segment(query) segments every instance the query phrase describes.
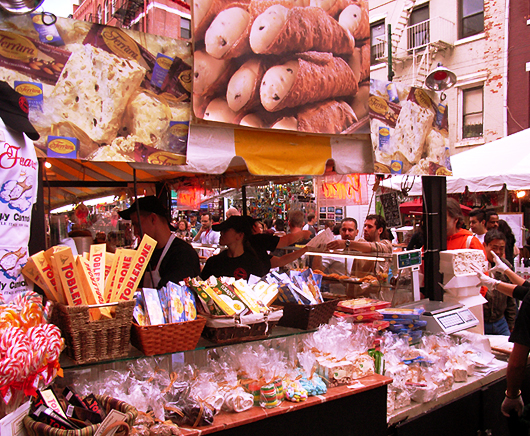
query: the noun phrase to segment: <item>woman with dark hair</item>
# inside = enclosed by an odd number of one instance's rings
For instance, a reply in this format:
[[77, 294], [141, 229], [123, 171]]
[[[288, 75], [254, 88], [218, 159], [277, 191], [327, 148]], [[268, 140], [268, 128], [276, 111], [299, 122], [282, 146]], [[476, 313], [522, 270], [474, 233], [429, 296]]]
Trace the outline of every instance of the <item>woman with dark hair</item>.
[[464, 218], [460, 204], [454, 198], [447, 198], [447, 250], [462, 249], [466, 248], [471, 249], [479, 249], [484, 251], [484, 247], [480, 242], [470, 231], [463, 228]]
[[506, 238], [505, 254], [505, 258], [513, 267], [514, 263], [514, 258], [519, 254], [519, 250], [516, 244], [516, 239], [511, 228], [508, 223], [504, 220], [500, 219], [498, 222], [498, 229], [504, 234]]
[[177, 237], [188, 241], [191, 240], [192, 236], [191, 232], [188, 228], [188, 222], [185, 220], [180, 220], [177, 225], [177, 229], [175, 233]]
[[222, 276], [248, 280], [251, 274], [260, 277], [264, 276], [269, 272], [269, 268], [262, 262], [249, 242], [252, 235], [252, 226], [248, 218], [244, 216], [232, 216], [218, 225], [212, 225], [212, 230], [220, 232], [220, 237], [219, 244], [228, 247], [217, 255], [211, 256], [207, 261], [200, 275], [205, 280], [211, 276], [220, 277]]

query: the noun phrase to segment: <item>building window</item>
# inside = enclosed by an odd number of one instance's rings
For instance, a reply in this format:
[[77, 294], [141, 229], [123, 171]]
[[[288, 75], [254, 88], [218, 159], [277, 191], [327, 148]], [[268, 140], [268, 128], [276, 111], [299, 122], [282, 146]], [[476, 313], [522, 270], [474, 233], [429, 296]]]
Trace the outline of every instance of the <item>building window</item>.
[[111, 3], [111, 17], [113, 17], [116, 11], [117, 1], [118, 0], [112, 0]]
[[183, 17], [180, 17], [180, 37], [184, 39], [189, 39], [191, 38], [190, 25], [191, 20]]
[[97, 22], [98, 24], [102, 24], [102, 9], [101, 5], [98, 5], [97, 12]]
[[483, 86], [480, 86], [463, 90], [463, 126], [462, 139], [482, 137], [483, 135]]
[[408, 42], [408, 50], [423, 48], [430, 42], [430, 37], [429, 4], [425, 5], [415, 9], [411, 12], [409, 20], [409, 26], [407, 30]]
[[380, 63], [379, 59], [383, 58], [386, 52], [386, 40], [385, 21], [383, 20], [370, 24], [371, 40], [371, 65], [375, 64]]
[[88, 17], [88, 21], [87, 19], [88, 22], [93, 22], [92, 14], [90, 13]]
[[109, 2], [110, 1], [106, 0], [104, 4], [104, 14], [105, 24], [109, 22], [110, 20], [110, 13]]
[[464, 38], [484, 32], [484, 0], [460, 0], [460, 14], [461, 18], [460, 27], [460, 38]]

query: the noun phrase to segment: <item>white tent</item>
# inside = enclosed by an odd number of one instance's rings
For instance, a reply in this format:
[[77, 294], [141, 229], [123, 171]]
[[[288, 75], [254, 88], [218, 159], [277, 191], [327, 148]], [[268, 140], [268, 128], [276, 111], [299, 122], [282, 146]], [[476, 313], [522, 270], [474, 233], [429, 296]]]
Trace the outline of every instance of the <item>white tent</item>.
[[[466, 185], [471, 192], [499, 191], [506, 185], [507, 190], [521, 190], [530, 189], [530, 128], [522, 131], [458, 154], [451, 157], [451, 163], [453, 171], [453, 176], [446, 177], [448, 193], [464, 193]], [[421, 176], [391, 176], [393, 178], [383, 181], [382, 186], [398, 190], [413, 185], [408, 195], [413, 196], [422, 194]]]

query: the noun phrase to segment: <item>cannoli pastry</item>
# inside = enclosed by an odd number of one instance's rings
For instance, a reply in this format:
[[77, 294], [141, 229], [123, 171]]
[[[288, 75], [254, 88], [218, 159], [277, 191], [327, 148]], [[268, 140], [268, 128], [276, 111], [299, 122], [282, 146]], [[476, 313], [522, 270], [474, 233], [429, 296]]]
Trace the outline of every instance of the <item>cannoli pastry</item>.
[[252, 109], [260, 104], [260, 95], [259, 93], [261, 81], [266, 70], [265, 60], [253, 58], [244, 63], [234, 74], [230, 79], [227, 89], [227, 101], [230, 108], [235, 111], [245, 110], [246, 111]]
[[329, 100], [305, 106], [293, 117], [284, 117], [272, 126], [272, 128], [295, 130], [307, 132], [336, 134], [340, 133], [357, 121], [355, 114], [349, 105], [345, 101]]
[[217, 15], [225, 6], [226, 2], [222, 0], [194, 0], [193, 5], [194, 38], [197, 41], [204, 39], [205, 33], [212, 22]]
[[263, 106], [268, 112], [275, 112], [288, 107], [295, 107], [310, 103], [333, 98], [355, 95], [358, 89], [358, 85], [352, 70], [342, 58], [334, 57], [329, 53], [308, 52], [300, 55], [295, 59], [288, 61], [282, 65], [277, 65], [269, 69], [265, 74], [261, 83], [260, 92], [260, 99]]
[[362, 40], [370, 37], [369, 12], [368, 3], [369, 2], [362, 0], [348, 6], [339, 14], [338, 24], [348, 31], [357, 40]]
[[220, 60], [211, 56], [203, 50], [195, 51], [194, 58], [193, 94], [200, 96], [210, 97], [220, 93], [224, 90], [233, 70], [230, 60]]
[[207, 53], [218, 59], [225, 59], [238, 57], [250, 52], [249, 38], [250, 26], [250, 14], [246, 5], [236, 3], [230, 5], [225, 9], [219, 13], [208, 28], [205, 35], [205, 44]]
[[354, 97], [352, 101], [351, 106], [354, 112], [359, 120], [365, 117], [369, 114], [368, 100], [370, 91], [370, 87], [368, 83], [360, 85], [358, 91]]
[[356, 78], [358, 82], [364, 81], [370, 78], [370, 44], [364, 44], [360, 47], [355, 47], [352, 55], [347, 62], [354, 73]]
[[337, 21], [328, 15], [323, 9], [314, 7], [295, 7], [290, 9], [280, 5], [273, 5], [255, 19], [252, 25], [250, 33], [250, 45], [253, 51], [258, 54], [279, 54], [296, 53], [310, 51], [328, 52], [336, 54], [352, 54], [355, 42], [351, 34], [340, 26]]
[[256, 113], [249, 113], [242, 117], [239, 123], [239, 125], [247, 127], [263, 128], [267, 127], [267, 126], [262, 117], [258, 116], [260, 115]]
[[329, 15], [333, 17], [337, 17], [345, 8], [351, 4], [351, 0], [310, 0], [310, 6], [319, 7], [326, 11]]
[[231, 110], [228, 105], [226, 99], [222, 98], [216, 98], [210, 102], [206, 108], [204, 115], [204, 120], [223, 122], [232, 124], [237, 117], [237, 113]]

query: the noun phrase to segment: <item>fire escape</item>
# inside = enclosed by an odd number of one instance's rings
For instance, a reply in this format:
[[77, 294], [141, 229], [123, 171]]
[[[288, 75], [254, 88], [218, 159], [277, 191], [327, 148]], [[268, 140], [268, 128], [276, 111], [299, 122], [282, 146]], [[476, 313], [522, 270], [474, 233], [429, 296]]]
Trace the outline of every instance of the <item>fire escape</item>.
[[[397, 72], [401, 70], [396, 79], [400, 81], [405, 81], [414, 86], [423, 86], [426, 77], [433, 68], [437, 54], [453, 47], [455, 39], [455, 24], [442, 17], [435, 17], [410, 26], [410, 17], [417, 0], [396, 0], [396, 5], [401, 12], [395, 23], [392, 23], [392, 57], [393, 69]], [[383, 37], [379, 37], [380, 42], [372, 47], [376, 60], [388, 63], [387, 42], [388, 34]]]
[[129, 28], [132, 22], [136, 16], [138, 10], [144, 6], [144, 0], [113, 0], [117, 3], [121, 3], [114, 14], [115, 19], [116, 18], [123, 28]]

